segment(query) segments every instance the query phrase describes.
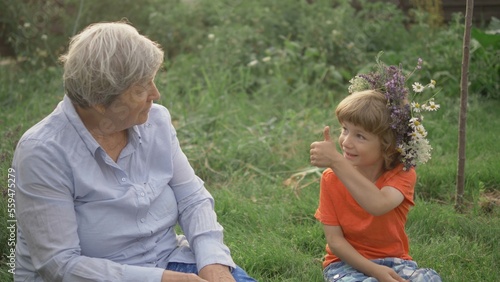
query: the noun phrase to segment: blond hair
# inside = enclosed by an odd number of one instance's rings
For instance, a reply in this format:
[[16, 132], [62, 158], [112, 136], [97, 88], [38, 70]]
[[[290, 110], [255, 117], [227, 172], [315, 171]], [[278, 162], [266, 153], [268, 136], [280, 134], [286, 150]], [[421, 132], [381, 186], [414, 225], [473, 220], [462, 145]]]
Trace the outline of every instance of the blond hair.
[[141, 34], [132, 26], [124, 22], [114, 22], [110, 23], [98, 23], [90, 25], [71, 39], [67, 53], [60, 58], [64, 66], [64, 72], [63, 77], [65, 93], [74, 103], [82, 107], [88, 107], [94, 105], [101, 105], [108, 106], [121, 94], [132, 85], [145, 82], [153, 78], [163, 62], [164, 54], [159, 45]]

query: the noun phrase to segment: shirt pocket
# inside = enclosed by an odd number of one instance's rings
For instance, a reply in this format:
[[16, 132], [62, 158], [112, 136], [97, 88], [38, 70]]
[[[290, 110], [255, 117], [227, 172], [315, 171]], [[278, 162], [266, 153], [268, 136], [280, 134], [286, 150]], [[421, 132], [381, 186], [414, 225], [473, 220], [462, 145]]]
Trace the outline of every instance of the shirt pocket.
[[150, 205], [149, 214], [157, 221], [169, 220], [173, 221], [177, 221], [178, 212], [176, 199], [172, 189], [171, 188], [168, 183], [168, 179], [159, 179], [155, 180], [151, 180], [147, 185], [149, 189], [148, 193], [150, 200]]

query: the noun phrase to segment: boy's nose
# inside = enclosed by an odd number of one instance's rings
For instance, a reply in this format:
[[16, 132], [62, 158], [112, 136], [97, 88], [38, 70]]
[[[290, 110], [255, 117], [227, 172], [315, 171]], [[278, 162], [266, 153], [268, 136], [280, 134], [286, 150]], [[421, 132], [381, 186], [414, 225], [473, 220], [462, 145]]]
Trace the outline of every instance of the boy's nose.
[[348, 148], [352, 148], [352, 142], [349, 140], [351, 139], [349, 135], [345, 135], [341, 141], [341, 146], [344, 147]]

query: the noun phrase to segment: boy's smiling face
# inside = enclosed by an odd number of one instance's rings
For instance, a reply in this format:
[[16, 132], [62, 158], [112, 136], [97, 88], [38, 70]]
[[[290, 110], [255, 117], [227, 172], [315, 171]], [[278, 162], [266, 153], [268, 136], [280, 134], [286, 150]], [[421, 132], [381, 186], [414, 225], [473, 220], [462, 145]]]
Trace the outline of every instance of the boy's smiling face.
[[342, 124], [342, 130], [338, 140], [344, 156], [348, 160], [355, 166], [362, 170], [366, 169], [370, 170], [383, 168], [384, 160], [381, 141], [379, 137], [367, 131], [360, 126], [357, 126], [352, 123], [343, 121]]

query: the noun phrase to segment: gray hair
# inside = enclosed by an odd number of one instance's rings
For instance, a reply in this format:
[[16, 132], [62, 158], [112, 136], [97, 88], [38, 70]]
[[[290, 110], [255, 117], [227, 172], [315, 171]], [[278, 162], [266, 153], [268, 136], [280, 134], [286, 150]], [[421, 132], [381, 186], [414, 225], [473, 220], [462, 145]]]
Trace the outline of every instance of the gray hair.
[[160, 46], [141, 34], [132, 26], [124, 22], [113, 22], [111, 23], [98, 23], [90, 25], [71, 39], [67, 54], [60, 56], [64, 66], [63, 78], [65, 93], [74, 103], [82, 107], [88, 107], [94, 105], [103, 105], [107, 107], [121, 94], [134, 84], [143, 83], [153, 78], [163, 62], [164, 54]]

